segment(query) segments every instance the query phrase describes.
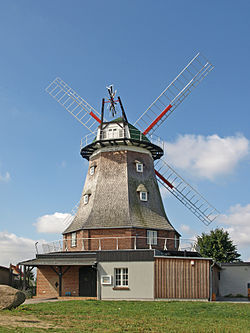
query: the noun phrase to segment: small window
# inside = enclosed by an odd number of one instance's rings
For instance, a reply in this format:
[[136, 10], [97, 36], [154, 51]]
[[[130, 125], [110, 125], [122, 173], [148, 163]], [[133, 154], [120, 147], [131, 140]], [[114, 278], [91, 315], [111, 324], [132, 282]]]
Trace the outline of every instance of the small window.
[[157, 231], [153, 230], [147, 230], [147, 244], [152, 245], [157, 245]]
[[116, 128], [114, 128], [113, 131], [113, 138], [117, 138], [118, 136], [118, 132]]
[[84, 196], [84, 203], [85, 205], [88, 204], [89, 199], [89, 195], [87, 194], [85, 195]]
[[95, 166], [91, 166], [90, 169], [90, 174], [91, 176], [94, 175], [95, 171]]
[[113, 137], [113, 133], [112, 129], [109, 129], [108, 132], [108, 138], [112, 138]]
[[136, 170], [137, 172], [141, 172], [142, 174], [143, 170], [143, 164], [141, 163], [136, 163]]
[[71, 235], [71, 247], [76, 247], [77, 245], [76, 231], [75, 233], [74, 231]]
[[115, 268], [115, 286], [118, 287], [128, 287], [128, 268]]
[[140, 200], [143, 201], [147, 201], [148, 199], [148, 193], [143, 191], [141, 191], [140, 194]]
[[176, 235], [175, 233], [174, 240], [174, 245], [175, 249], [178, 249], [178, 242], [179, 240], [177, 236]]

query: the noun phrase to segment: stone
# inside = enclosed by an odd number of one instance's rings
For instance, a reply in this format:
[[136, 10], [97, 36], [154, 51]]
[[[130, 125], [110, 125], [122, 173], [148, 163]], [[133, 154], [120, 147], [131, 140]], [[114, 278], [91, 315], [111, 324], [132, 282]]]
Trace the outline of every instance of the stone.
[[12, 309], [17, 307], [22, 304], [25, 300], [26, 298], [25, 294], [21, 291], [11, 287], [7, 285], [0, 285], [0, 310], [7, 309]]

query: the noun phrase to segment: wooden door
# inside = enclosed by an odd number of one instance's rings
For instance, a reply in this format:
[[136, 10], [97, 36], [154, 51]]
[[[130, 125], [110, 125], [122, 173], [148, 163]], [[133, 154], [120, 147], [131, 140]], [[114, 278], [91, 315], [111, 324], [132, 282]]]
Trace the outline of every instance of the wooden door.
[[91, 267], [92, 266], [84, 266], [79, 269], [79, 296], [88, 297], [96, 297], [97, 295], [97, 271], [96, 269]]

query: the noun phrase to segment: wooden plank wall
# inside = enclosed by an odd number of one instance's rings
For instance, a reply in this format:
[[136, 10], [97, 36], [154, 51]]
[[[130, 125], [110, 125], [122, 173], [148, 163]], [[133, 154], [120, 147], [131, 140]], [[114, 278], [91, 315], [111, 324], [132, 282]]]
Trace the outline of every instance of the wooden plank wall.
[[[195, 259], [171, 258], [155, 258], [155, 298], [176, 299], [209, 299], [209, 276], [210, 264], [209, 260]], [[194, 261], [194, 265], [190, 265], [192, 260]]]

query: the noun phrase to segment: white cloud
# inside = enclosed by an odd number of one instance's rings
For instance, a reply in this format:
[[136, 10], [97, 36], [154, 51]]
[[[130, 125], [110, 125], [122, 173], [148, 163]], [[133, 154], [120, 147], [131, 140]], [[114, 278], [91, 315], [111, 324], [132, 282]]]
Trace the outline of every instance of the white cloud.
[[249, 140], [242, 135], [238, 135], [230, 137], [221, 138], [216, 134], [207, 137], [200, 135], [187, 135], [179, 136], [175, 143], [166, 142], [166, 157], [169, 163], [174, 165], [175, 167], [186, 170], [199, 177], [206, 178], [212, 180], [218, 176], [232, 173], [242, 159], [249, 156], [249, 150], [250, 144]]
[[60, 213], [56, 212], [56, 213], [49, 215], [44, 215], [38, 218], [36, 223], [34, 223], [39, 233], [62, 233], [68, 226], [71, 222], [73, 218], [74, 217], [70, 214], [64, 213]]
[[228, 215], [224, 214], [219, 216], [218, 220], [225, 225], [225, 229], [229, 232], [230, 236], [233, 240], [236, 245], [243, 247], [250, 246], [250, 236], [249, 238], [250, 232], [250, 204], [246, 205], [247, 206], [242, 206], [238, 203], [237, 205], [230, 207]]
[[21, 261], [34, 258], [35, 256], [35, 243], [36, 241], [31, 239], [20, 237], [12, 233], [6, 232], [0, 232], [0, 265], [3, 266], [9, 267], [9, 263], [15, 264], [19, 263]]
[[6, 182], [10, 181], [11, 177], [10, 178], [10, 173], [8, 172], [4, 173], [6, 174], [1, 174], [0, 172], [0, 182]]
[[180, 229], [181, 231], [189, 235], [194, 232], [192, 230], [188, 225], [181, 224]]

